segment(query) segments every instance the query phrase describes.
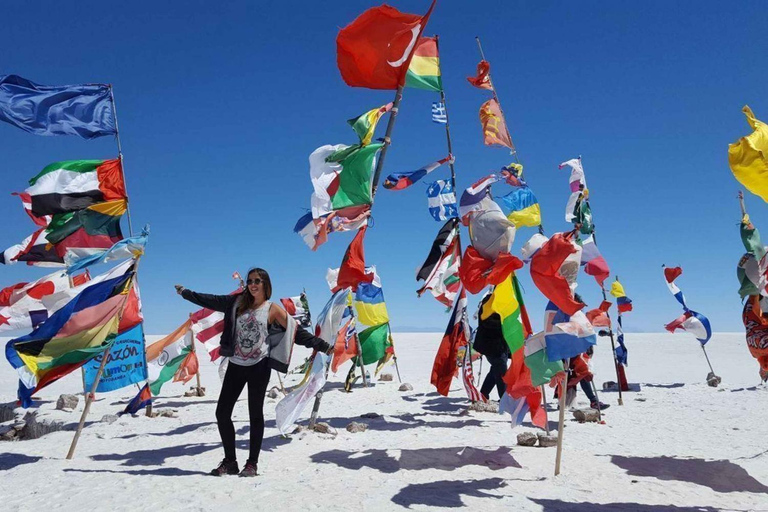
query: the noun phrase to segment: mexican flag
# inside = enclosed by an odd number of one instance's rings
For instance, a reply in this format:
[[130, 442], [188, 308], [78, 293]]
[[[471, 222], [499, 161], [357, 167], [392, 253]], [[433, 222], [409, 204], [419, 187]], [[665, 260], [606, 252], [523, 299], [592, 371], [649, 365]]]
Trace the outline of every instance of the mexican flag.
[[146, 354], [149, 386], [153, 396], [157, 396], [163, 384], [171, 380], [185, 383], [197, 373], [198, 363], [196, 356], [193, 350], [193, 343], [192, 332], [190, 328], [191, 321], [187, 320], [171, 334], [147, 347]]

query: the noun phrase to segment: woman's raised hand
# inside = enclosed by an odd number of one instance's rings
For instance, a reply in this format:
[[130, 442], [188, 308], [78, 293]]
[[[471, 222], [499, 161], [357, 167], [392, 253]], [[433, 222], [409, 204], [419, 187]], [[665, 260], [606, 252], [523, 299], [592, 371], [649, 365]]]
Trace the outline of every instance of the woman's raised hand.
[[184, 286], [178, 284], [173, 286], [175, 287], [177, 293], [180, 295], [181, 295], [185, 288]]

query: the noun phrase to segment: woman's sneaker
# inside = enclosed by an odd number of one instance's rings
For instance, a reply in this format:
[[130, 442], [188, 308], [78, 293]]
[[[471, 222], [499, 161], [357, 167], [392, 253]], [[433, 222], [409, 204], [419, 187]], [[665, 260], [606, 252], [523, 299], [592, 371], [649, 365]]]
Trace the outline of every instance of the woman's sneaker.
[[240, 477], [253, 477], [257, 476], [257, 464], [252, 462], [249, 459], [245, 464], [242, 470], [239, 474]]
[[602, 403], [603, 402], [592, 402], [590, 406], [592, 407], [590, 408], [597, 410], [597, 409], [602, 410], [606, 409], [611, 406], [610, 405]]
[[236, 460], [229, 460], [225, 458], [221, 462], [218, 466], [209, 473], [214, 476], [233, 475], [237, 475], [239, 471], [238, 465]]

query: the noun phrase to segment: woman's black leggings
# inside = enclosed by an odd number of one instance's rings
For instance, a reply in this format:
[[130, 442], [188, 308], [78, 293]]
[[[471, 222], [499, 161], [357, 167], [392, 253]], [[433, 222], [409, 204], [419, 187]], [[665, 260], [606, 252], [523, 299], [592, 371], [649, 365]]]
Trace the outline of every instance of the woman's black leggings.
[[236, 460], [235, 439], [235, 431], [232, 419], [233, 409], [245, 385], [248, 384], [248, 402], [250, 422], [250, 437], [249, 460], [257, 464], [264, 433], [264, 423], [263, 406], [267, 387], [270, 379], [271, 369], [267, 358], [252, 366], [241, 366], [230, 362], [227, 367], [216, 410], [216, 418], [225, 453], [225, 457], [230, 460]]

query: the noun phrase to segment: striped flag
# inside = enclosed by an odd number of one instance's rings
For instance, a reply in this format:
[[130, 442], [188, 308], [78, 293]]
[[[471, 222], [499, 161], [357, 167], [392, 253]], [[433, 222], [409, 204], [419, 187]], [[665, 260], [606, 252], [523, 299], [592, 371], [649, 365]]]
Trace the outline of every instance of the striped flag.
[[467, 357], [462, 366], [462, 374], [464, 386], [467, 393], [467, 395], [472, 402], [487, 402], [487, 399], [479, 392], [474, 383], [473, 365]]
[[447, 124], [447, 117], [445, 105], [441, 102], [432, 102], [432, 121], [439, 124]]
[[[219, 355], [221, 335], [224, 328], [224, 313], [214, 311], [210, 309], [205, 308], [193, 313], [190, 317], [191, 323], [190, 327], [195, 339], [204, 345], [209, 354], [211, 361], [215, 361], [221, 356]], [[243, 290], [239, 288], [230, 294], [240, 293]]]

